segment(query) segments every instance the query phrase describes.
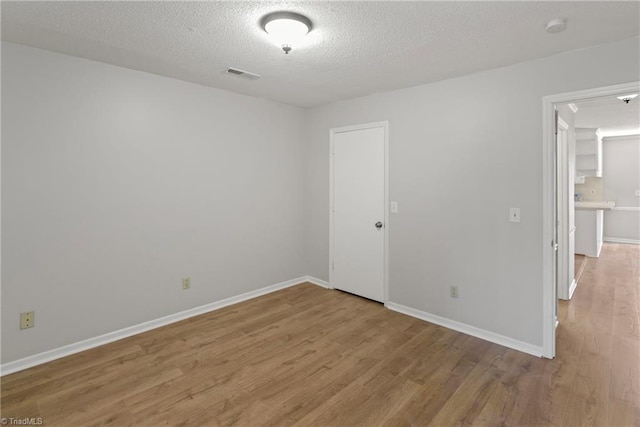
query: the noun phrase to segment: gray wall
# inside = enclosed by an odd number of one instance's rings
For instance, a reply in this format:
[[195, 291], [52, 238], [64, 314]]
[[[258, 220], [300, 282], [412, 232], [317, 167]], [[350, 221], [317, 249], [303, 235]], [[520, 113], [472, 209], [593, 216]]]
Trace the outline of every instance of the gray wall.
[[[304, 142], [304, 110], [292, 107], [131, 70], [8, 43], [2, 43], [2, 363], [287, 280], [306, 274], [304, 255]], [[36, 328], [19, 331], [19, 312], [36, 310]], [[191, 276], [191, 289], [183, 292], [180, 279]]]
[[[611, 211], [605, 211], [604, 220], [604, 239], [618, 239], [634, 241], [640, 244], [640, 197], [634, 193], [640, 189], [640, 135], [626, 137], [604, 138], [603, 143], [603, 200], [616, 202], [616, 209]], [[623, 210], [619, 208], [628, 208]]]
[[[604, 45], [422, 86], [382, 93], [312, 109], [309, 125], [308, 175], [309, 179], [308, 216], [309, 274], [326, 280], [328, 275], [329, 128], [389, 119], [390, 169], [390, 200], [398, 200], [400, 213], [390, 217], [390, 301], [481, 328], [538, 346], [542, 346], [542, 97], [551, 94], [636, 81], [639, 75], [639, 39], [635, 39]], [[522, 221], [518, 224], [508, 222], [508, 207], [520, 207]], [[448, 295], [450, 285], [458, 285], [460, 297], [452, 300]]]
[[[308, 110], [295, 108], [122, 68], [6, 43], [2, 45], [2, 363], [307, 274], [328, 280], [328, 152], [330, 127], [385, 120], [390, 120], [390, 198], [400, 202], [400, 213], [391, 217], [391, 301], [541, 346], [542, 304], [542, 183], [541, 100], [544, 95], [638, 80], [638, 38], [422, 86], [365, 97]], [[36, 309], [36, 329], [18, 330], [18, 312]], [[522, 222], [514, 225], [507, 220], [509, 206], [522, 208]], [[183, 276], [192, 277], [192, 290], [183, 291], [179, 283]], [[448, 298], [448, 286], [459, 285], [460, 299]]]

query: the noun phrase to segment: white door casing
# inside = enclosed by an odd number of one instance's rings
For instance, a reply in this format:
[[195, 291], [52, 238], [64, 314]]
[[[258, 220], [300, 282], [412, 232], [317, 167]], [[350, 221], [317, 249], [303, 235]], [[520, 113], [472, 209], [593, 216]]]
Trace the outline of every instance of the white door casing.
[[569, 185], [570, 181], [569, 177], [568, 158], [569, 154], [568, 139], [568, 124], [558, 117], [557, 140], [557, 200], [558, 204], [557, 208], [557, 221], [558, 229], [557, 236], [559, 248], [558, 255], [557, 286], [558, 298], [565, 300], [570, 300], [569, 291], [573, 277], [573, 271], [569, 269], [570, 265], [569, 258], [573, 258], [573, 253], [568, 257], [562, 255], [571, 252], [565, 249], [568, 245], [570, 248], [569, 211], [569, 202], [568, 198], [572, 196], [573, 190]]
[[[543, 120], [542, 127], [543, 131], [542, 146], [543, 157], [542, 162], [542, 196], [543, 228], [542, 249], [542, 273], [543, 277], [542, 286], [543, 302], [542, 300], [543, 357], [550, 358], [555, 358], [555, 338], [556, 328], [555, 309], [557, 302], [557, 290], [555, 284], [555, 252], [551, 243], [555, 234], [557, 226], [555, 222], [555, 207], [554, 203], [557, 189], [554, 181], [555, 163], [555, 142], [554, 107], [559, 104], [574, 102], [608, 96], [615, 96], [638, 91], [640, 87], [640, 82], [629, 83], [545, 96], [542, 100]], [[568, 257], [569, 245], [561, 249], [559, 256], [563, 258]]]
[[330, 286], [377, 301], [386, 302], [388, 221], [387, 202], [387, 142], [388, 126], [387, 122], [383, 122], [332, 129], [330, 135], [330, 177], [331, 181], [330, 198]]

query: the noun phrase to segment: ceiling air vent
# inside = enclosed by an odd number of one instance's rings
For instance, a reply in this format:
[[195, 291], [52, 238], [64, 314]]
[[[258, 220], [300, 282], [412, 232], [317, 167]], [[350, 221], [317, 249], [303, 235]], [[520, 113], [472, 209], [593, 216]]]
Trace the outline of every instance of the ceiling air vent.
[[235, 76], [249, 80], [256, 80], [261, 78], [261, 76], [257, 74], [242, 70], [235, 68], [230, 67], [224, 72], [227, 74]]

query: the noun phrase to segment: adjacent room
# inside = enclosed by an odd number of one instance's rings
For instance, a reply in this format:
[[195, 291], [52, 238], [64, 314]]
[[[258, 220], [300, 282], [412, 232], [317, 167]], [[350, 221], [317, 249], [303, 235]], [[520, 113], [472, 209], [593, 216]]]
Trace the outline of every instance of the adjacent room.
[[[640, 103], [630, 102], [638, 96], [634, 93], [615, 97], [609, 97], [575, 104], [575, 125], [581, 139], [576, 140], [576, 180], [574, 196], [576, 202], [609, 202], [598, 216], [597, 232], [594, 236], [588, 235], [580, 237], [576, 252], [596, 258], [600, 255], [602, 244], [607, 242], [616, 243], [640, 244], [640, 224], [637, 218], [640, 199]], [[590, 219], [581, 217], [578, 222], [586, 221], [582, 228], [587, 228]], [[579, 203], [580, 210], [588, 210], [589, 203]], [[590, 133], [596, 137], [590, 139]], [[592, 164], [596, 169], [590, 169]]]
[[[1, 242], [0, 417], [8, 425], [327, 425], [557, 425], [640, 426], [640, 151], [637, 127], [621, 136], [601, 132], [612, 119], [640, 114], [640, 2], [274, 1], [145, 2], [125, 1], [5, 1], [1, 2]], [[618, 207], [601, 208], [602, 226], [593, 233], [599, 254], [575, 266], [574, 203], [608, 202]], [[587, 138], [603, 148], [592, 172], [584, 148], [578, 169], [577, 140]], [[596, 107], [624, 108], [624, 113], [598, 113]]]
[[589, 261], [595, 262], [599, 258], [606, 243], [640, 245], [640, 104], [632, 101], [637, 97], [637, 93], [626, 93], [621, 95], [600, 96], [595, 98], [562, 104], [559, 108], [558, 144], [561, 148], [559, 163], [565, 162], [564, 179], [559, 179], [559, 185], [567, 187], [569, 195], [561, 206], [566, 212], [559, 216], [568, 224], [565, 231], [568, 244], [566, 268], [560, 267], [558, 290], [560, 299], [569, 300], [575, 291]]

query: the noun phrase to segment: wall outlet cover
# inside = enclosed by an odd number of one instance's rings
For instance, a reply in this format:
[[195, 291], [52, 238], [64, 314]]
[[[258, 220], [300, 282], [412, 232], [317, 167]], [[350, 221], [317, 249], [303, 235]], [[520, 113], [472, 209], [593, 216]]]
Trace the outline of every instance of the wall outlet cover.
[[35, 312], [33, 311], [28, 311], [30, 312], [26, 312], [20, 313], [20, 329], [24, 329], [31, 328], [35, 326]]
[[510, 208], [509, 213], [509, 221], [519, 223], [520, 221], [520, 208]]
[[182, 287], [184, 290], [189, 289], [190, 289], [190, 277], [184, 277], [182, 281]]

